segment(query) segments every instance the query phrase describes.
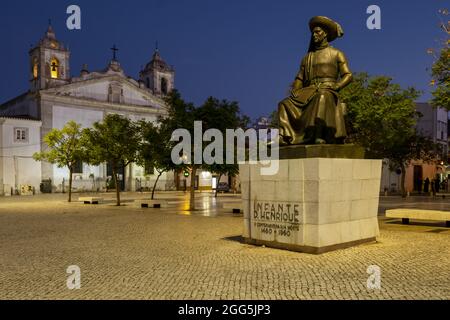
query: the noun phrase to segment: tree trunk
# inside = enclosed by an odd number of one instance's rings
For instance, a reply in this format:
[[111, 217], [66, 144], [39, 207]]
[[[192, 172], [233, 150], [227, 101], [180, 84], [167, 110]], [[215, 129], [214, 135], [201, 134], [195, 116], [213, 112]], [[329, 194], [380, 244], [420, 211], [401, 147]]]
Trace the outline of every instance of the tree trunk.
[[113, 179], [114, 177], [116, 192], [116, 205], [119, 206], [120, 206], [120, 191], [119, 187], [117, 174], [116, 172], [116, 168], [114, 164], [112, 166]]
[[163, 172], [159, 173], [159, 174], [154, 184], [153, 190], [152, 191], [151, 200], [154, 200], [154, 197], [155, 189], [159, 179]]
[[191, 171], [191, 177], [190, 196], [190, 210], [195, 210], [195, 185], [196, 171], [196, 167], [194, 166], [192, 166]]
[[404, 164], [402, 162], [401, 167], [401, 172], [402, 170], [401, 177], [401, 189], [402, 197], [405, 198], [406, 198], [405, 182], [406, 174], [406, 169]]
[[71, 202], [72, 200], [72, 186], [73, 172], [73, 168], [71, 167], [69, 167], [69, 193], [68, 202]]
[[215, 198], [219, 197], [218, 196], [218, 186], [220, 182], [222, 174], [220, 174], [218, 178], [218, 179], [215, 192]]

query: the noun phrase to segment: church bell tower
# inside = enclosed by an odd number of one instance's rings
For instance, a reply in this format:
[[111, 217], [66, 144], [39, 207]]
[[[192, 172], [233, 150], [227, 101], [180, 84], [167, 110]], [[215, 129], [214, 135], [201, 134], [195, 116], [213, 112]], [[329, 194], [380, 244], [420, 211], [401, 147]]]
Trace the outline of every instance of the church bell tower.
[[30, 61], [30, 88], [32, 92], [54, 87], [68, 83], [70, 79], [70, 65], [69, 67], [70, 54], [69, 50], [64, 47], [63, 43], [58, 41], [51, 25], [49, 25], [48, 29], [44, 36], [35, 47], [29, 51]]
[[153, 92], [154, 95], [160, 96], [164, 96], [171, 92], [174, 88], [174, 83], [175, 73], [174, 69], [165, 62], [162, 58], [157, 47], [154, 53], [152, 59], [140, 73], [140, 82], [143, 83], [146, 88]]

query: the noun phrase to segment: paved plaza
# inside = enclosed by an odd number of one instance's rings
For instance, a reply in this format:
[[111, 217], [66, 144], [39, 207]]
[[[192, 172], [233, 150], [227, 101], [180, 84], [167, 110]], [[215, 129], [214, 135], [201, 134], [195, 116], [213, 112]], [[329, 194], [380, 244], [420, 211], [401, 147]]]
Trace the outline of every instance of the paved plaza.
[[[140, 209], [133, 206], [132, 200], [150, 196], [146, 194], [123, 193], [124, 206], [114, 207], [113, 194], [102, 195], [111, 200], [99, 205], [70, 204], [65, 201], [66, 195], [43, 195], [32, 197], [0, 198], [0, 299], [285, 299], [289, 300], [308, 299], [450, 299], [450, 231], [443, 222], [413, 222], [409, 225], [403, 225], [396, 219], [387, 219], [382, 215], [385, 209], [416, 205], [430, 207], [450, 208], [450, 199], [382, 197], [380, 205], [380, 235], [378, 242], [318, 255], [305, 254], [243, 244], [240, 237], [243, 227], [243, 217], [221, 209], [223, 203], [239, 201], [239, 195], [220, 195], [216, 201], [209, 193], [197, 193], [197, 204], [200, 209], [194, 213], [187, 212], [187, 194], [167, 192], [157, 196], [168, 199], [170, 206], [165, 209]], [[76, 265], [81, 268], [81, 290], [67, 289], [67, 266]], [[374, 264], [381, 268], [381, 289], [367, 289], [369, 275], [366, 268]]]

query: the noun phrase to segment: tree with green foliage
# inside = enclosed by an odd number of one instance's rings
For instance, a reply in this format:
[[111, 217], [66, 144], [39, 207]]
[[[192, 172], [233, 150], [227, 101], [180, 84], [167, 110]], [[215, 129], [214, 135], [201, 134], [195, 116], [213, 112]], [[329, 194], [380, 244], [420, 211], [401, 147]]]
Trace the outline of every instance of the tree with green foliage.
[[176, 170], [176, 165], [172, 162], [171, 153], [175, 143], [171, 141], [171, 133], [166, 127], [161, 125], [159, 126], [147, 121], [141, 121], [139, 124], [143, 140], [139, 155], [138, 164], [139, 164], [145, 167], [152, 167], [158, 173], [152, 191], [151, 199], [153, 200], [157, 184], [162, 174], [172, 170]]
[[270, 114], [269, 119], [269, 127], [272, 128], [279, 128], [279, 119], [278, 110], [275, 110]]
[[[209, 97], [201, 107], [197, 109], [197, 119], [201, 119], [202, 121], [203, 130], [216, 129], [220, 131], [225, 137], [227, 129], [234, 129], [241, 128], [245, 131], [248, 127], [250, 122], [250, 117], [241, 114], [239, 106], [237, 102], [230, 102], [226, 100], [219, 100], [213, 97]], [[223, 140], [223, 150], [226, 151], [228, 147], [233, 147], [235, 163], [231, 164], [227, 164], [225, 160], [223, 163], [204, 164], [202, 168], [211, 172], [219, 175], [217, 182], [220, 182], [221, 177], [225, 175], [235, 177], [239, 172], [239, 166], [237, 163], [237, 150], [236, 141], [233, 142], [233, 146], [227, 146], [225, 139]], [[215, 197], [217, 197], [218, 193], [216, 188]]]
[[[165, 101], [168, 111], [167, 115], [158, 119], [159, 125], [165, 128], [169, 132], [171, 133], [178, 129], [186, 129], [191, 135], [192, 152], [191, 159], [194, 159], [193, 151], [194, 151], [193, 143], [194, 131], [194, 122], [196, 118], [195, 113], [195, 107], [192, 103], [188, 103], [183, 100], [180, 93], [176, 90], [172, 90], [170, 94], [165, 97]], [[192, 163], [183, 163], [176, 166], [177, 171], [185, 170], [189, 172], [191, 180], [190, 197], [190, 210], [195, 210], [195, 181], [196, 173], [201, 167], [200, 165]], [[186, 157], [189, 155], [180, 155], [180, 157]]]
[[446, 18], [449, 14], [448, 9], [441, 9], [439, 12], [443, 18], [440, 23], [443, 31], [445, 32], [446, 38], [442, 43], [442, 47], [440, 50], [428, 49], [428, 53], [432, 55], [435, 60], [431, 70], [432, 79], [430, 84], [436, 88], [433, 92], [433, 98], [431, 102], [434, 107], [443, 107], [450, 111], [450, 38], [449, 40], [450, 32], [450, 21]]
[[67, 167], [69, 171], [69, 191], [68, 202], [72, 202], [72, 185], [73, 171], [76, 164], [84, 160], [84, 154], [83, 150], [84, 142], [82, 138], [82, 134], [81, 125], [73, 121], [69, 121], [61, 130], [57, 129], [52, 129], [43, 139], [50, 150], [33, 154], [33, 158], [37, 161], [46, 161], [52, 164], [56, 164], [60, 168]]
[[85, 143], [86, 155], [87, 162], [93, 165], [99, 165], [108, 161], [111, 166], [112, 174], [116, 190], [116, 204], [120, 207], [120, 189], [118, 181], [118, 173], [121, 168], [125, 168], [130, 164], [137, 161], [142, 139], [140, 133], [138, 124], [123, 116], [115, 114], [107, 114], [103, 121], [94, 123], [92, 128], [83, 129], [83, 135]]
[[413, 88], [403, 89], [397, 84], [392, 83], [392, 79], [383, 76], [375, 77], [370, 77], [365, 73], [355, 74], [353, 82], [341, 92], [341, 100], [347, 104], [347, 127], [349, 134], [347, 141], [357, 143], [365, 148], [367, 158], [388, 158], [393, 166], [400, 167], [402, 172], [401, 183], [402, 194], [406, 196], [405, 185], [405, 178], [406, 168], [412, 160], [421, 160], [428, 162], [435, 160], [439, 151], [438, 146], [429, 139], [418, 133], [415, 127], [420, 115], [416, 110], [415, 100], [421, 94]]
[[[224, 100], [219, 100], [212, 97], [208, 98], [201, 106], [197, 108], [191, 103], [185, 102], [178, 91], [174, 90], [166, 98], [166, 104], [168, 107], [168, 115], [159, 120], [160, 125], [170, 132], [180, 129], [185, 129], [191, 134], [191, 155], [183, 155], [194, 159], [194, 121], [202, 121], [202, 130], [217, 129], [225, 136], [227, 129], [235, 129], [239, 127], [245, 126], [249, 123], [249, 118], [240, 114], [239, 105], [235, 102], [231, 102]], [[233, 168], [221, 163], [217, 164], [196, 164], [193, 161], [177, 166], [178, 170], [186, 170], [189, 172], [191, 181], [190, 196], [190, 210], [195, 210], [195, 186], [196, 173], [201, 169], [212, 171], [217, 170], [221, 172], [234, 172], [237, 167], [237, 163]], [[203, 151], [208, 144], [204, 142], [201, 149]]]

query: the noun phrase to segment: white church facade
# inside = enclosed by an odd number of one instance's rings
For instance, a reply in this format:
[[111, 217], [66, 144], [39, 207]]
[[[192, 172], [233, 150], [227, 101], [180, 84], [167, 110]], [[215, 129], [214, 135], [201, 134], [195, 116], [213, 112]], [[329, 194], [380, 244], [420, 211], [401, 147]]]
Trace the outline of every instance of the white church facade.
[[[157, 117], [166, 113], [163, 97], [173, 89], [175, 72], [172, 67], [165, 63], [156, 49], [150, 62], [140, 73], [137, 81], [125, 74], [115, 56], [104, 70], [91, 73], [84, 64], [79, 76], [70, 77], [70, 53], [56, 37], [50, 25], [45, 35], [34, 48], [30, 50], [30, 87], [27, 92], [7, 102], [0, 105], [0, 194], [22, 194], [25, 186], [37, 193], [42, 192], [42, 181], [50, 183], [53, 192], [60, 192], [67, 188], [68, 170], [45, 162], [37, 162], [32, 159], [33, 153], [47, 149], [42, 139], [53, 128], [61, 129], [71, 119], [85, 127], [91, 127], [94, 122], [100, 121], [109, 113], [119, 114], [134, 120], [156, 121]], [[79, 166], [74, 174], [74, 191], [102, 191], [106, 186], [106, 182], [112, 174], [108, 164], [92, 167], [84, 164]], [[131, 164], [120, 173], [121, 188], [126, 191], [133, 191], [152, 186], [155, 177], [150, 170]], [[173, 173], [168, 173], [160, 178], [159, 189], [170, 190], [175, 188], [175, 178]]]

